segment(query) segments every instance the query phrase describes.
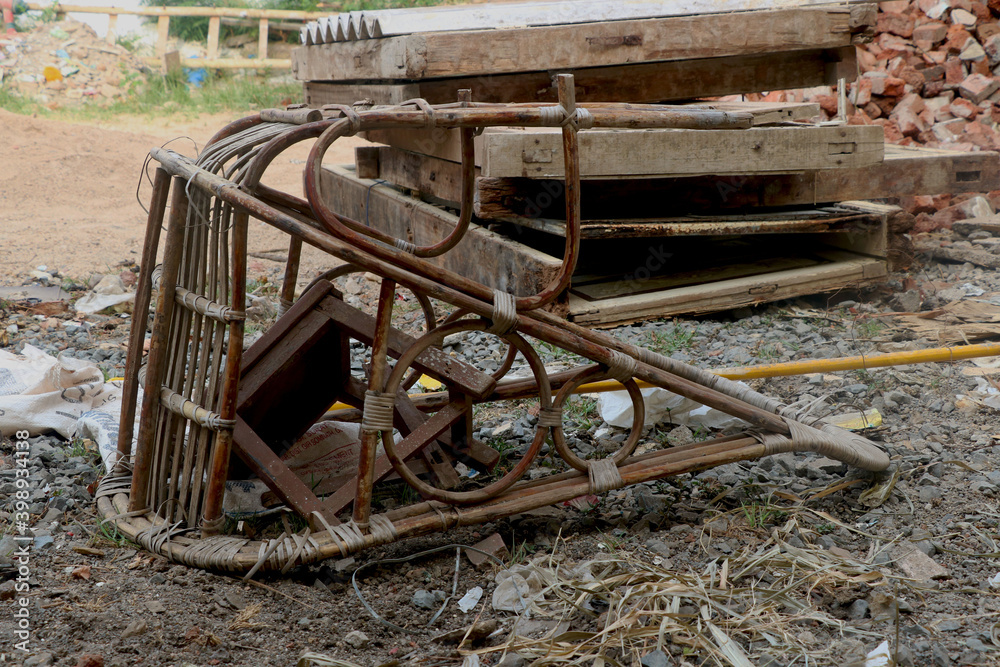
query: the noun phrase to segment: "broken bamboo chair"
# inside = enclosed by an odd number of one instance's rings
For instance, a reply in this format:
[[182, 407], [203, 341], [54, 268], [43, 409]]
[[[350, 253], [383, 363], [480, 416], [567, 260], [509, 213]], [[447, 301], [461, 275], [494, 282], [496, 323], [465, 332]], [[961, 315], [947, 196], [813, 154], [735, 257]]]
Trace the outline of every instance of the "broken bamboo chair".
[[[190, 566], [237, 572], [280, 570], [413, 536], [489, 521], [588, 494], [781, 452], [812, 450], [873, 472], [887, 468], [889, 458], [874, 444], [724, 378], [564, 320], [545, 309], [569, 283], [579, 251], [579, 171], [577, 131], [588, 128], [747, 128], [750, 119], [742, 114], [662, 106], [576, 105], [571, 75], [558, 76], [559, 104], [501, 105], [472, 103], [467, 90], [455, 104], [432, 106], [418, 99], [394, 107], [267, 110], [220, 130], [195, 161], [165, 149], [151, 151], [157, 162], [128, 356], [116, 470], [102, 481], [96, 497], [101, 515], [144, 548]], [[492, 289], [434, 264], [434, 258], [458, 246], [471, 222], [475, 131], [488, 126], [561, 127], [566, 174], [566, 244], [562, 272], [538, 294], [514, 294]], [[393, 127], [459, 130], [465, 183], [459, 224], [444, 238], [425, 242], [393, 238], [329, 209], [324, 203], [321, 161], [334, 140], [366, 130]], [[356, 475], [319, 495], [290, 471], [279, 455], [326, 412], [335, 399], [356, 407], [361, 413], [361, 447]], [[629, 392], [636, 416], [629, 436], [613, 456], [589, 460], [575, 454], [564, 439], [563, 405], [581, 383], [606, 378], [618, 379]], [[741, 434], [634, 455], [643, 427], [644, 411], [637, 378], [745, 420], [749, 428]], [[489, 472], [496, 462], [497, 452], [473, 439], [472, 408], [478, 403], [528, 398], [540, 402], [536, 430], [529, 449], [511, 469], [481, 488], [455, 490], [454, 460]], [[278, 322], [244, 353], [248, 220], [259, 219], [290, 236]], [[223, 503], [227, 480], [250, 470], [288, 507], [308, 522], [307, 528], [264, 541], [226, 533]], [[321, 278], [293, 302], [303, 242], [382, 280], [374, 318], [345, 303], [331, 281]], [[445, 335], [485, 331], [506, 341], [509, 354], [499, 370], [489, 374], [440, 351]], [[398, 286], [459, 309], [440, 325], [428, 309], [427, 332], [415, 339], [390, 326]], [[290, 145], [315, 139], [305, 170], [305, 200], [259, 183], [268, 165]], [[392, 474], [414, 489], [422, 500], [382, 513], [373, 512], [373, 488]], [[534, 348], [533, 339], [579, 355], [591, 363], [550, 376]], [[529, 481], [521, 480], [548, 438], [569, 470]], [[349, 342], [354, 339], [370, 349], [372, 367], [364, 380], [351, 374]], [[448, 391], [413, 399], [407, 392], [416, 372], [442, 381]], [[518, 352], [528, 362], [533, 378], [505, 379]], [[144, 317], [156, 295], [148, 357], [143, 361]], [[144, 389], [134, 450], [132, 437], [140, 384]], [[166, 235], [162, 258], [156, 254], [165, 217]]]

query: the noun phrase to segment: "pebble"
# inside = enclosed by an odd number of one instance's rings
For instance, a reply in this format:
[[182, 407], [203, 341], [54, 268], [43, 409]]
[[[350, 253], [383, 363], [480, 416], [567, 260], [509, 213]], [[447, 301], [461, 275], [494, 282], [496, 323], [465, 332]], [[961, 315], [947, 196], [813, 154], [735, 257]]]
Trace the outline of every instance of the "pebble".
[[146, 621], [142, 619], [140, 619], [130, 623], [122, 633], [121, 638], [126, 639], [139, 636], [145, 633], [148, 629], [148, 625]]
[[360, 631], [350, 631], [344, 638], [345, 643], [355, 649], [362, 649], [368, 646], [370, 641], [367, 635]]

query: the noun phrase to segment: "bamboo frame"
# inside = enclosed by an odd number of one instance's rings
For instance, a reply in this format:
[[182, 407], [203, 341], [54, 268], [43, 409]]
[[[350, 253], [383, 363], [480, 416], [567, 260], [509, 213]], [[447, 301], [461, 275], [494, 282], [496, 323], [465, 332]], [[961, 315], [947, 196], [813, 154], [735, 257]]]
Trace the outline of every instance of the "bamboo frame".
[[[885, 469], [889, 459], [872, 443], [792, 412], [778, 402], [703, 371], [566, 322], [541, 309], [562, 290], [576, 263], [580, 228], [576, 131], [581, 127], [726, 127], [736, 131], [750, 124], [739, 114], [606, 105], [575, 105], [571, 75], [558, 78], [559, 105], [474, 105], [466, 94], [457, 104], [432, 107], [421, 101], [395, 108], [360, 112], [341, 107], [325, 109], [318, 121], [295, 113], [265, 112], [233, 124], [216, 135], [196, 163], [163, 148], [150, 153], [160, 163], [147, 235], [162, 212], [168, 174], [174, 177], [172, 200], [136, 453], [129, 475], [124, 463], [97, 500], [103, 516], [131, 512], [111, 519], [143, 546], [173, 559], [205, 567], [246, 571], [282, 568], [452, 526], [491, 520], [562, 500], [674, 474], [783, 451], [815, 450], [869, 470]], [[382, 279], [376, 318], [367, 325], [373, 365], [366, 384], [348, 377], [329, 379], [362, 413], [362, 446], [350, 520], [342, 524], [305, 486], [297, 486], [295, 501], [311, 527], [306, 532], [264, 545], [219, 535], [223, 525], [222, 503], [231, 452], [247, 454], [226, 423], [251, 438], [239, 416], [243, 317], [214, 318], [197, 305], [208, 301], [241, 313], [245, 296], [248, 221], [253, 216], [291, 235], [281, 306], [321, 332], [328, 317], [336, 331], [347, 332], [356, 311], [345, 305], [328, 313], [310, 290], [310, 306], [291, 305], [302, 243], [308, 243]], [[561, 126], [567, 174], [567, 239], [562, 273], [536, 295], [503, 295], [426, 261], [456, 246], [468, 225], [429, 246], [417, 247], [403, 239], [390, 238], [326, 208], [318, 177], [325, 152], [338, 137], [375, 127], [435, 126], [460, 129], [468, 138], [477, 128], [494, 125]], [[748, 421], [763, 432], [632, 457], [642, 426], [639, 418], [622, 450], [610, 459], [588, 462], [570, 453], [562, 436], [561, 404], [576, 385], [605, 377], [625, 382], [642, 414], [636, 379], [651, 383]], [[470, 447], [472, 404], [516, 395], [538, 395], [541, 411], [533, 445], [508, 474], [484, 489], [458, 493], [430, 486], [409, 470], [404, 456], [424, 455], [440, 441]], [[459, 363], [424, 356], [449, 332], [472, 329], [500, 335], [527, 357], [535, 379], [496, 385], [512, 366], [512, 353], [492, 378]], [[390, 326], [397, 286], [459, 307], [458, 315], [416, 341], [405, 342]], [[267, 166], [289, 145], [316, 138], [305, 171], [308, 201], [258, 186]], [[376, 444], [381, 439], [394, 472], [430, 500], [383, 515], [372, 513]], [[423, 416], [402, 392], [418, 359], [450, 387], [448, 396], [432, 418]], [[593, 362], [550, 379], [524, 335], [551, 343]], [[532, 482], [519, 482], [550, 432], [573, 470]], [[282, 355], [306, 354], [317, 335], [294, 327], [273, 342]], [[293, 500], [281, 486], [289, 471], [264, 448], [266, 479], [278, 495]], [[177, 409], [186, 400], [212, 414], [213, 423], [188, 419], [197, 411]], [[132, 383], [142, 356], [130, 349], [125, 384]], [[396, 449], [391, 429], [408, 419], [410, 433]], [[139, 301], [147, 299], [152, 280], [141, 279]], [[400, 360], [391, 371], [387, 363], [391, 347]], [[154, 241], [143, 258], [156, 257]], [[471, 201], [473, 187], [462, 188]], [[553, 387], [564, 387], [553, 400]]]

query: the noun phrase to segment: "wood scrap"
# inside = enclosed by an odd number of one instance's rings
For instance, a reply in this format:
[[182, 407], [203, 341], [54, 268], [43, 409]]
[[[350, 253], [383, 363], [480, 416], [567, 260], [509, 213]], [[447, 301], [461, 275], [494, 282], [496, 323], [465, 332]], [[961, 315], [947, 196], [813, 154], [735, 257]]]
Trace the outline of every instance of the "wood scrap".
[[985, 300], [977, 299], [964, 299], [950, 302], [942, 308], [929, 312], [897, 317], [898, 325], [912, 331], [918, 335], [941, 344], [964, 343], [1000, 337], [1000, 306]]

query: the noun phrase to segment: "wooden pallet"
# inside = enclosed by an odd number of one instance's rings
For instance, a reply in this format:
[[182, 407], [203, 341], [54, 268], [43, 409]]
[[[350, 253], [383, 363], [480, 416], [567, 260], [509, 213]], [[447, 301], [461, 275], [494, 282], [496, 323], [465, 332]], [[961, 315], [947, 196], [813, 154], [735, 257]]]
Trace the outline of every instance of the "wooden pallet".
[[[867, 167], [882, 162], [884, 146], [883, 129], [877, 126], [815, 125], [789, 124], [756, 127], [746, 130], [586, 130], [579, 133], [581, 176], [585, 178], [671, 177], [701, 175], [769, 174], [831, 169]], [[562, 178], [565, 174], [559, 131], [552, 128], [491, 128], [476, 138], [476, 161], [484, 178]], [[460, 140], [456, 133], [396, 129], [371, 131], [364, 134], [371, 141], [460, 163]]]
[[[883, 278], [888, 272], [888, 227], [899, 208], [862, 202], [848, 202], [836, 207], [756, 220], [741, 218], [657, 222], [675, 236], [650, 238], [642, 234], [624, 238], [601, 233], [583, 241], [575, 282], [552, 309], [572, 321], [593, 326], [610, 326], [648, 318], [709, 312], [841, 288]], [[495, 232], [476, 227], [477, 245], [459, 249], [439, 259], [440, 265], [501, 289], [532, 289], [547, 283], [550, 272], [533, 278], [532, 271], [560, 265], [563, 239], [525, 224], [500, 225]], [[456, 226], [459, 217], [451, 210], [420, 201], [391, 186], [358, 177], [352, 167], [330, 166], [323, 172], [323, 190], [330, 206], [340, 213], [365, 220], [364, 201], [369, 201], [369, 224], [384, 231], [404, 235], [414, 242], [430, 241], [426, 227], [433, 226], [435, 239]], [[692, 266], [680, 264], [677, 258], [691, 257]], [[757, 233], [770, 226], [769, 233]]]
[[390, 81], [479, 76], [592, 67], [605, 67], [639, 63], [727, 57], [813, 49], [837, 49], [870, 39], [875, 21], [875, 4], [865, 4], [694, 16], [616, 21], [542, 27], [430, 33], [299, 47], [293, 51], [292, 72], [301, 81]]
[[[588, 180], [581, 183], [583, 221], [612, 218], [623, 219], [676, 216], [681, 214], [761, 207], [808, 206], [850, 200], [877, 199], [901, 195], [982, 192], [1000, 189], [1000, 155], [993, 152], [965, 152], [887, 145], [883, 163], [866, 167], [785, 174], [716, 176], [664, 179]], [[386, 146], [356, 148], [357, 173], [366, 178], [384, 180], [417, 192], [426, 200], [455, 203], [461, 199], [461, 169], [457, 163]], [[561, 219], [565, 213], [562, 181], [519, 178], [477, 178], [475, 196], [475, 213], [479, 218], [499, 220], [517, 218]]]

